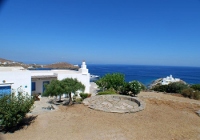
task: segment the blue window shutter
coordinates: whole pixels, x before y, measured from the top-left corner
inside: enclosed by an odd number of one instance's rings
[[[11,94],[11,86],[0,86],[0,97],[4,95],[7,95]]]

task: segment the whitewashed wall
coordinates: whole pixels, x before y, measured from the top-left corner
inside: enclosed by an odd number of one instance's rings
[[[21,85],[21,89],[23,89],[23,91],[29,93],[27,94],[31,95],[31,72],[29,71],[1,71],[0,74],[0,83],[2,84],[4,80],[6,81],[4,85],[5,85],[6,86],[10,85],[10,84],[8,83],[14,83],[12,84],[11,85],[11,87],[11,88],[15,90],[17,94],[17,90]],[[4,86],[2,85],[0,85],[2,86]],[[9,84],[6,84],[7,83]]]
[[[72,74],[64,73],[59,73],[58,71],[57,75],[58,73],[57,79],[60,80],[67,78],[75,78],[80,82],[85,85],[85,91],[83,92],[87,93],[90,93],[90,74],[86,74],[84,75],[80,73],[73,74],[72,72]]]
[[[45,81],[49,81],[50,82],[54,79],[50,78],[49,79],[45,79],[44,81],[44,79],[40,80],[36,79],[33,79],[32,82],[35,82],[36,86],[35,84],[35,91],[32,91],[32,95],[35,94],[41,93],[42,95],[43,91],[43,82]]]

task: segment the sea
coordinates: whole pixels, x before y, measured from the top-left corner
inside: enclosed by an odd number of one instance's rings
[[[133,65],[115,65],[91,64],[87,64],[87,68],[89,69],[89,73],[93,75],[97,75],[101,77],[108,73],[121,73],[125,75],[125,79],[127,82],[135,80],[142,82],[143,84],[147,86],[149,85],[155,80],[159,78],[164,78],[171,75],[175,78],[179,78],[189,84],[200,84],[200,67],[193,67],[173,66],[161,66]]]

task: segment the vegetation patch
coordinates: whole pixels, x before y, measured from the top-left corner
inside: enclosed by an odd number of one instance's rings
[[[182,90],[181,94],[185,97],[187,97],[193,99],[199,100],[200,98],[200,91],[196,90],[195,90],[192,88],[189,88]]]
[[[168,85],[157,85],[152,88],[155,91],[170,93],[176,93],[180,94],[185,97],[198,100],[200,99],[200,84],[191,85],[191,86],[188,85],[184,83],[180,82],[173,82],[175,83],[171,83]]]
[[[108,90],[100,92],[96,95],[104,95],[117,94],[115,90]]]
[[[180,92],[184,89],[188,89],[186,88],[190,87],[186,84],[181,82],[173,82],[175,83],[171,83],[167,85],[157,85],[152,88],[154,91],[164,92],[171,93],[182,93]]]
[[[85,98],[91,97],[91,94],[85,93],[80,93],[80,97],[82,98],[83,101]]]
[[[113,94],[117,94],[128,95],[134,96],[140,93],[141,90],[145,90],[146,88],[143,84],[138,81],[125,82],[125,78],[123,74],[119,73],[114,73],[112,74],[107,74],[98,80],[97,79],[96,83],[101,91],[97,94],[100,95]]]
[[[193,88],[195,90],[196,90],[200,91],[200,84],[195,84],[190,87]]]
[[[4,131],[8,131],[15,127],[20,123],[21,123],[23,119],[24,119],[26,115],[30,110],[34,102],[33,98],[27,94],[25,95],[24,95],[20,93],[16,96],[12,95],[6,95],[1,98],[0,99],[0,130]]]
[[[46,96],[59,96],[59,101],[61,101],[61,96],[64,94],[68,94],[69,96],[69,105],[73,104],[72,103],[72,98],[71,93],[75,93],[79,90],[84,91],[85,87],[83,84],[76,79],[71,78],[67,78],[60,81],[58,80],[52,80],[50,84],[45,85],[46,88],[44,94]]]

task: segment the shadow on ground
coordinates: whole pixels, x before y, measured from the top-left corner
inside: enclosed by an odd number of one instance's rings
[[[30,124],[34,122],[37,117],[38,116],[28,116],[24,118],[21,122],[22,123],[20,123],[16,126],[11,128],[5,129],[0,129],[0,134],[1,132],[4,133],[9,133],[7,132],[11,133],[15,133],[13,132],[17,131],[21,129],[25,129],[23,128],[27,129]],[[1,140],[1,136],[0,135],[0,140]]]

